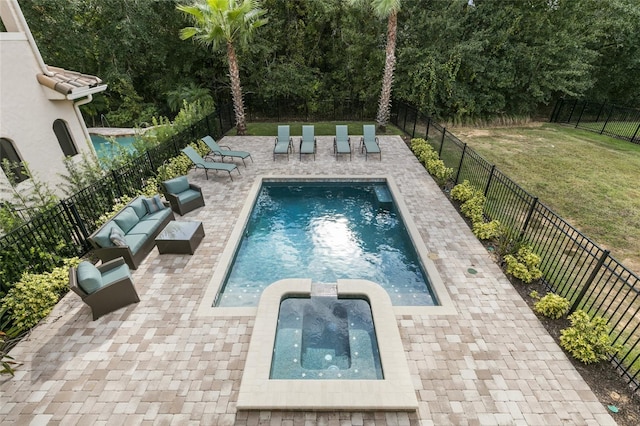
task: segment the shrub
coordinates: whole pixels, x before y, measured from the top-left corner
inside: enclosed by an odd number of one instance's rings
[[[411,140],[410,145],[412,150],[420,162],[424,165],[427,170],[434,178],[440,186],[444,186],[447,180],[451,178],[453,172],[453,168],[447,168],[442,160],[440,160],[437,152],[430,146],[426,140],[419,138],[415,138]]]
[[[453,173],[453,168],[447,168],[442,160],[438,159],[429,159],[426,163],[426,168],[429,173],[433,176],[436,181],[440,186],[444,186],[451,177]]]
[[[481,240],[490,240],[498,237],[501,233],[501,226],[499,220],[493,220],[490,222],[481,222],[477,221],[473,223],[473,232],[476,237]]]
[[[115,203],[110,211],[100,216],[96,221],[96,228],[101,226],[113,217],[129,203],[133,199],[125,194]]]
[[[21,278],[8,292],[3,299],[0,308],[0,317],[6,317],[5,323],[1,324],[3,328],[10,326],[6,333],[9,337],[14,337],[34,327],[39,321],[47,316],[61,297],[68,291],[68,267],[75,266],[80,262],[78,258],[65,259],[63,266],[54,268],[52,272],[39,274],[24,273]]]
[[[541,261],[540,257],[533,252],[531,247],[523,244],[514,256],[510,254],[504,256],[504,260],[507,266],[506,269],[506,273],[515,277],[526,283],[530,283],[541,278],[542,276],[542,272],[538,267]]]
[[[569,301],[563,297],[553,293],[548,293],[534,304],[534,311],[552,319],[558,319],[565,315],[569,309]]]
[[[484,222],[483,210],[484,212],[484,206],[486,199],[482,193],[476,192],[474,196],[462,204],[460,208],[462,213],[471,220],[472,223],[480,222]]]
[[[451,191],[451,198],[462,203],[466,202],[470,199],[475,195],[477,191],[471,184],[468,180],[464,180],[461,184],[456,185]]]
[[[608,359],[608,357],[621,349],[619,345],[614,346],[611,338],[609,335],[609,329],[604,318],[600,317],[595,317],[590,320],[588,314],[582,310],[578,310],[568,317],[571,322],[571,326],[561,331],[560,343],[561,347],[568,351],[573,357],[586,364],[593,363]]]

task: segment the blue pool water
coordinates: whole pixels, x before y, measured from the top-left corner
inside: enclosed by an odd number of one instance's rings
[[[99,159],[110,158],[117,154],[121,148],[133,153],[134,148],[133,144],[135,140],[135,137],[130,135],[126,136],[116,136],[111,138],[95,134],[91,134],[91,140],[97,155]],[[109,139],[114,139],[114,142],[113,142]]]
[[[258,196],[230,270],[214,305],[225,307],[256,306],[264,288],[275,281],[287,278],[310,278],[317,283],[335,283],[337,279],[365,279],[380,284],[389,294],[394,305],[412,305],[429,306],[437,304],[415,250],[402,221],[394,206],[385,183],[298,183],[264,182]]]
[[[309,298],[287,298],[281,301],[270,375],[270,379],[342,379],[375,380],[383,379],[383,375],[377,341],[369,303],[362,299],[340,299],[336,297],[313,297]]]

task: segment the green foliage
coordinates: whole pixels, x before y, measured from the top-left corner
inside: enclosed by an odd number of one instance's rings
[[[609,334],[610,330],[605,319],[597,316],[590,320],[587,313],[581,310],[578,310],[568,317],[571,322],[571,326],[561,331],[560,343],[561,347],[568,351],[576,359],[586,364],[594,363],[605,360],[622,348],[618,345],[613,345],[613,341]]]
[[[24,273],[20,281],[15,284],[4,297],[0,306],[0,316],[4,321],[1,327],[9,337],[14,337],[34,327],[39,321],[47,316],[61,297],[68,291],[68,267],[75,266],[79,263],[78,257],[64,260],[64,266],[56,268],[51,272],[38,274]]]
[[[156,177],[158,182],[162,182],[176,177],[186,175],[193,165],[190,159],[185,154],[181,154],[170,159],[158,168],[157,175]],[[203,156],[209,151],[208,147],[201,141],[193,142],[189,144],[192,147]]]
[[[118,200],[114,204],[111,210],[103,215],[100,216],[96,221],[96,226],[99,227],[101,226],[113,217],[127,205],[133,198],[125,195]]]
[[[469,181],[465,179],[462,183],[458,184],[452,189],[450,194],[451,198],[462,203],[466,202],[474,196],[478,191],[473,187]]]
[[[453,169],[446,167],[443,161],[438,158],[437,152],[430,146],[426,140],[418,138],[411,139],[410,147],[418,159],[424,166],[437,183],[442,187],[451,177],[453,173]]]
[[[209,90],[206,88],[191,81],[188,85],[184,85],[167,92],[167,104],[172,112],[178,112],[183,106],[183,104],[190,104],[195,102],[199,102],[203,105],[213,105],[213,99]]]
[[[13,376],[14,372],[13,364],[17,364],[13,360],[14,358],[8,355],[5,350],[6,346],[5,340],[6,334],[0,330],[0,375],[5,374],[9,374]]]
[[[60,176],[63,177],[62,189],[67,196],[75,194],[87,187],[103,178],[105,174],[104,170],[94,155],[82,152],[82,161],[78,162],[72,157],[65,157],[64,163],[67,173]]]
[[[473,232],[476,237],[481,240],[491,240],[501,235],[502,230],[500,222],[497,220],[493,220],[489,222],[477,222],[479,221],[473,223]]]
[[[463,214],[470,219],[472,223],[483,222],[484,218],[483,214],[486,198],[481,192],[476,192],[473,197],[469,199],[460,206],[460,209]]]
[[[531,247],[527,245],[522,245],[517,251],[515,256],[510,254],[504,256],[503,260],[506,264],[506,273],[515,277],[526,283],[530,283],[541,278],[542,274],[541,270],[538,268],[541,261],[540,257],[532,251]]]
[[[565,315],[569,309],[570,305],[569,301],[563,297],[553,293],[548,293],[534,304],[534,311],[552,319],[558,319]]]

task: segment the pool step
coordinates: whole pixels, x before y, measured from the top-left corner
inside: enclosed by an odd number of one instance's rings
[[[394,201],[393,200],[392,196],[389,190],[386,186],[375,186],[374,189],[377,200],[380,204],[390,204]]]
[[[337,297],[338,293],[337,288],[337,284],[317,283],[311,283],[311,289],[310,296],[315,297],[313,296],[320,297]]]

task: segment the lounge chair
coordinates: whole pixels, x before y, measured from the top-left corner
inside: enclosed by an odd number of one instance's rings
[[[365,151],[365,159],[367,160],[369,153],[375,154],[379,154],[381,161],[381,151],[379,145],[379,141],[375,133],[375,125],[363,125],[363,136],[360,144],[361,152]]]
[[[188,182],[187,176],[180,176],[175,178],[162,182],[165,197],[170,204],[173,211],[183,216],[187,213],[197,208],[205,206],[203,195],[200,187]]]
[[[70,289],[81,297],[83,301],[91,308],[93,320],[121,308],[140,301],[139,297],[133,284],[129,268],[122,257],[101,264],[98,268],[88,261],[81,262],[77,268],[73,267],[69,268],[69,277]]]
[[[206,136],[201,139],[209,148],[210,152],[205,158],[206,160],[208,156],[215,157],[216,155],[220,156],[223,163],[225,157],[240,158],[243,162],[246,168],[245,158],[250,158],[253,163],[253,160],[249,152],[241,151],[236,151],[230,150],[229,146],[221,146],[210,136]]]
[[[274,161],[277,154],[286,154],[289,160],[289,153],[292,153],[294,151],[292,138],[290,136],[290,129],[289,125],[279,125],[278,128],[278,135],[275,139],[275,144],[273,152],[273,157]]]
[[[301,159],[302,154],[313,154],[314,160],[316,151],[317,141],[314,134],[314,125],[306,125],[302,127],[302,136],[300,140],[299,154]]]
[[[213,170],[217,171],[219,170],[228,172],[231,180],[233,180],[231,175],[231,171],[237,170],[240,175],[239,170],[235,164],[227,163],[222,163],[209,161],[205,161],[195,149],[190,146],[188,146],[181,150],[191,161],[196,169],[204,169],[208,181],[208,171]]]
[[[350,142],[350,138],[348,135],[348,125],[336,125],[336,135],[334,138],[334,153],[337,159],[339,154],[344,154],[349,153],[351,161],[352,154]]]

